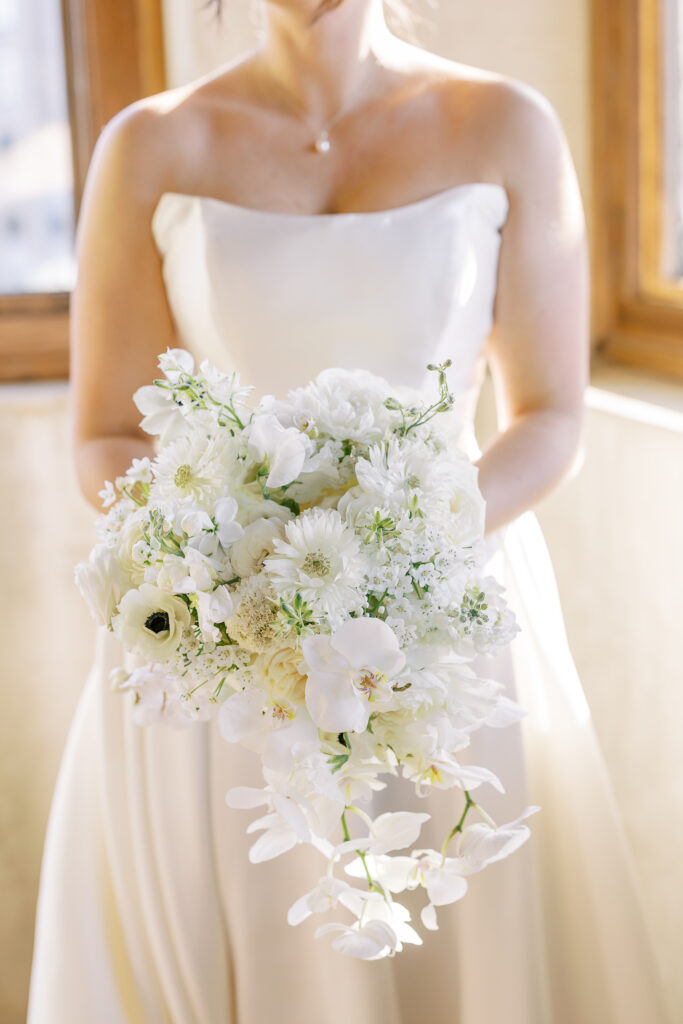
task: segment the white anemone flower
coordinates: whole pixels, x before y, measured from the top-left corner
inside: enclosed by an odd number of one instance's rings
[[[156,661],[171,657],[180,642],[182,632],[190,623],[190,613],[184,601],[164,591],[152,584],[144,583],[138,588],[127,592],[119,603],[118,610],[112,621],[113,631],[127,650],[146,655]]]
[[[347,731],[362,732],[366,729],[369,717],[373,710],[391,705],[394,697],[391,685],[405,664],[405,657],[391,628],[378,619],[364,617],[346,620],[332,635],[317,635],[305,638],[302,643],[302,651],[307,668],[306,703],[312,718],[322,730],[337,733]]]
[[[273,538],[274,553],[265,559],[264,568],[278,593],[289,600],[298,592],[316,612],[327,616],[333,625],[346,619],[349,615],[362,609],[364,600],[362,589],[365,569],[360,542],[351,529],[345,524],[336,510],[315,507],[305,511],[298,517],[285,525],[283,538]]]

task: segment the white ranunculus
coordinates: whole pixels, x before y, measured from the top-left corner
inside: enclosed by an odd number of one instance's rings
[[[331,636],[323,635],[307,637],[302,641],[302,651],[307,669],[306,702],[311,717],[322,730],[337,733],[346,731],[363,732],[373,710],[391,705],[393,696],[391,687],[406,660],[391,628],[379,619],[369,618],[355,618],[344,622]]]
[[[117,614],[112,621],[113,630],[127,650],[147,656],[156,661],[162,661],[168,658],[175,652],[181,637],[182,630],[190,624],[190,613],[184,601],[149,583],[144,583],[139,588],[129,591],[120,601]]]
[[[313,451],[314,445],[308,436],[294,427],[283,427],[276,417],[270,414],[263,414],[254,417],[248,428],[248,451],[255,460],[262,462],[267,460],[269,470],[266,480],[266,486],[273,488],[285,486],[295,480],[303,468],[307,455]]]
[[[114,551],[107,544],[97,544],[91,551],[87,562],[79,563],[75,569],[75,581],[87,603],[93,617],[100,625],[109,625],[119,602],[130,585],[123,574]]]

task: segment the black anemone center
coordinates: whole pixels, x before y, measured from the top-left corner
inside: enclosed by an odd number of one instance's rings
[[[164,611],[155,611],[149,615],[145,621],[145,627],[155,634],[159,634],[170,629],[169,614]]]

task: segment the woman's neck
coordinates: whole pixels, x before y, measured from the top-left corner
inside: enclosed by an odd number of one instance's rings
[[[339,113],[371,97],[386,76],[392,53],[401,42],[390,31],[385,21],[381,0],[344,0],[311,23],[313,8],[278,5],[274,0],[261,0],[265,5],[265,31],[258,61],[259,70],[279,88],[298,109],[313,122],[323,123]]]

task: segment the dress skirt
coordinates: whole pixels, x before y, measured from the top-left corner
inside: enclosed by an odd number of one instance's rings
[[[123,661],[119,643],[103,626],[98,633],[95,659],[70,731],[54,795],[43,857],[28,1024],[422,1024],[669,1024],[643,917],[635,872],[589,712],[568,646],[553,571],[537,518],[529,511],[499,533],[490,568],[504,583],[521,629],[504,654],[479,660],[481,674],[501,680],[528,712],[517,726],[475,732],[467,759],[498,772],[507,792],[477,791],[486,810],[500,823],[514,819],[528,803],[543,808],[529,820],[531,839],[509,858],[472,877],[464,900],[439,910],[439,932],[427,932],[417,923],[425,944],[372,963],[343,957],[312,933],[325,918],[313,917],[294,928],[286,923],[286,909],[324,874],[324,860],[313,848],[299,846],[273,861],[251,865],[246,854],[254,839],[244,830],[255,813],[230,809],[224,793],[234,785],[263,785],[257,756],[222,740],[215,721],[182,730],[134,725],[128,700],[110,689],[108,672]],[[401,804],[432,813],[417,845],[438,847],[458,816],[459,792],[438,792],[417,799],[408,783],[393,779],[376,797],[375,813]],[[417,918],[424,893],[400,895]]]

